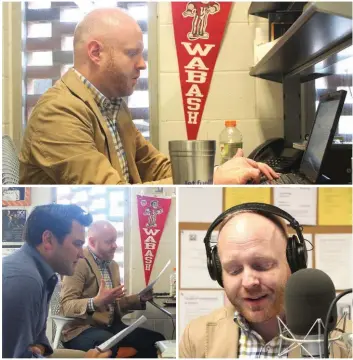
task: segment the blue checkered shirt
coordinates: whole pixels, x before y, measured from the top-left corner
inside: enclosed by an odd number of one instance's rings
[[[121,140],[117,125],[118,115],[121,106],[122,98],[116,98],[108,99],[91,83],[81,74],[75,69],[74,70],[80,79],[91,93],[106,122],[109,129],[113,138],[114,146],[118,156],[120,165],[126,182],[129,182],[129,173],[128,166],[126,158],[126,154]]]
[[[234,317],[235,323],[239,326],[240,332],[239,342],[238,349],[238,358],[278,358],[279,353],[280,349],[280,340],[279,336],[275,337],[270,341],[266,343],[262,337],[255,331],[251,329],[247,321],[239,312],[235,312]],[[282,342],[282,351],[289,346],[289,343]],[[287,355],[285,355],[280,358],[287,358]]]
[[[100,259],[95,255],[92,250],[88,248],[89,251],[93,257],[100,271],[101,275],[105,282],[105,287],[111,289],[113,288],[110,271],[109,268],[110,261],[104,261]],[[112,324],[114,317],[114,304],[108,304],[109,314],[109,322],[108,327]],[[96,310],[93,303],[93,298],[90,298],[88,302],[87,309],[89,312],[93,312]]]

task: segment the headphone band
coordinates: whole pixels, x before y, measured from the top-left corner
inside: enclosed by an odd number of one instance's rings
[[[292,273],[304,268],[306,268],[307,260],[307,252],[305,244],[305,240],[302,233],[302,228],[298,221],[285,211],[273,205],[254,202],[234,206],[220,214],[213,222],[208,229],[204,239],[207,259],[207,267],[211,278],[219,283],[219,285],[223,287],[222,273],[222,266],[219,258],[217,245],[211,246],[211,235],[213,230],[231,214],[247,212],[252,212],[264,216],[282,228],[287,239],[286,255],[288,263]],[[288,221],[290,226],[296,231],[297,236],[288,236],[285,228],[282,223],[277,221],[276,216],[284,219]]]
[[[283,210],[273,205],[269,204],[259,203],[255,202],[251,202],[234,206],[228,209],[219,215],[213,222],[208,229],[204,239],[204,243],[206,248],[206,252],[209,256],[211,253],[211,248],[210,241],[211,235],[213,231],[228,215],[237,213],[238,212],[247,212],[245,211],[253,212],[261,214],[271,213],[273,215],[278,216],[288,221],[291,227],[295,230],[301,244],[305,242],[302,232],[302,227],[296,219],[289,214]]]

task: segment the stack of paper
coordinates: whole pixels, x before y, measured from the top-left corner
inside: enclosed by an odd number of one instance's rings
[[[156,342],[156,346],[160,353],[160,356],[163,358],[176,358],[176,340],[163,340],[165,341],[160,341]]]
[[[129,326],[110,338],[100,345],[99,344],[98,349],[102,352],[106,351],[112,347],[128,335],[140,325],[146,321],[147,319],[143,314],[142,316]]]
[[[139,292],[139,295],[142,295],[149,291],[153,289],[154,284],[158,281],[161,276],[170,264],[171,262],[171,260],[169,260],[161,271],[158,275],[155,280],[151,282],[148,286]]]

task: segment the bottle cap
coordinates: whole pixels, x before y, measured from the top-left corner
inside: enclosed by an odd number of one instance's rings
[[[236,125],[236,120],[226,120],[225,122],[225,126],[228,127],[235,127]]]
[[[173,271],[176,271],[176,268],[174,266]]]

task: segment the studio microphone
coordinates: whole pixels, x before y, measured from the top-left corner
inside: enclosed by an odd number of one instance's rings
[[[321,270],[315,269],[302,269],[292,274],[289,278],[286,285],[284,293],[284,303],[286,318],[286,324],[282,324],[286,330],[280,334],[281,339],[291,343],[290,349],[300,345],[301,357],[306,357],[323,358],[325,353],[324,348],[324,325],[328,311],[336,295],[334,284],[329,276]],[[328,323],[327,330],[330,332],[335,328],[337,320],[337,310],[336,306],[332,310]]]

